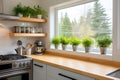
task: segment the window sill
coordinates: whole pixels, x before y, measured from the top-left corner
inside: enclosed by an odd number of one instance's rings
[[[101,55],[100,53],[93,53],[95,52],[89,53],[82,52],[68,51],[62,50],[52,49],[48,49],[50,50],[46,50],[48,51],[60,54],[65,54],[79,56],[87,57],[101,59],[108,60],[112,61],[112,54]]]

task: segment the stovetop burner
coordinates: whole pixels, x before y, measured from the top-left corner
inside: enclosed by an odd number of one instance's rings
[[[0,59],[1,61],[6,60],[15,60],[27,58],[28,57],[16,54],[9,54],[5,55],[0,55]]]

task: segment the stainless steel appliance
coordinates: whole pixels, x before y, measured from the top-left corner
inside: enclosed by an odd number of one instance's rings
[[[35,43],[35,54],[42,54],[40,55],[44,54],[46,49],[45,50],[45,46],[44,48],[41,41],[39,41]]]
[[[16,54],[11,54],[7,55],[0,55],[0,80],[32,80],[32,59],[25,56],[20,55]]]

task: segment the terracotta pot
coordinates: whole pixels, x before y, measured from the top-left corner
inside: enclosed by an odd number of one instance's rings
[[[100,50],[101,54],[106,54],[106,47],[100,47]]]
[[[90,47],[85,47],[85,53],[88,53],[90,51]]]
[[[73,45],[72,46],[73,51],[77,51],[77,46]]]
[[[62,50],[66,50],[66,45],[63,45],[62,43]]]

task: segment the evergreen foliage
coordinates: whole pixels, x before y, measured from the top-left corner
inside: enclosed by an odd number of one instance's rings
[[[66,12],[65,15],[61,17],[59,25],[59,34],[65,36],[65,37],[69,37],[73,34],[71,33],[72,31],[71,22]]]
[[[93,37],[96,37],[104,35],[109,35],[110,33],[110,25],[109,20],[106,13],[105,14],[105,9],[103,7],[100,3],[99,0],[95,0],[97,1],[95,2],[92,16],[92,28],[96,33],[97,34]]]

